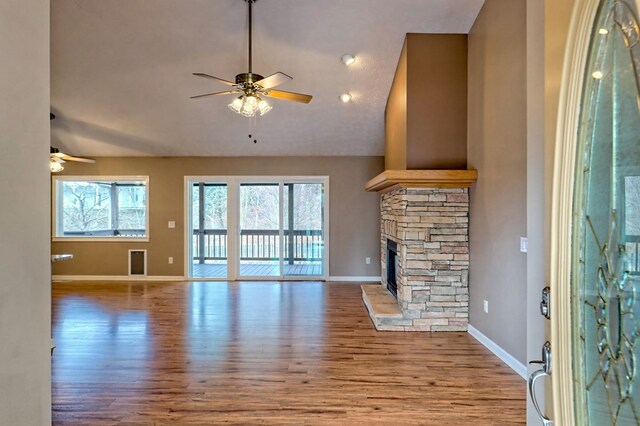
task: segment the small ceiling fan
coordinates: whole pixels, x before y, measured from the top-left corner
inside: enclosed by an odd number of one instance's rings
[[[211,96],[234,94],[241,94],[228,107],[233,111],[248,117],[254,117],[256,114],[263,115],[273,108],[261,97],[270,97],[283,100],[304,103],[308,103],[313,99],[311,95],[283,91],[272,89],[283,83],[292,79],[289,75],[279,72],[273,74],[267,77],[252,73],[252,5],[258,0],[242,0],[248,3],[249,26],[248,67],[248,72],[236,75],[235,79],[235,83],[227,80],[202,73],[194,73],[193,75],[214,80],[234,88],[226,91],[203,94],[191,97],[191,99],[200,98]]]
[[[67,161],[72,161],[88,163],[94,163],[97,161],[93,159],[71,156],[66,154],[62,152],[57,148],[50,146],[50,170],[55,173],[63,170],[65,168],[61,165]],[[55,119],[55,115],[52,113],[50,113],[50,120]]]

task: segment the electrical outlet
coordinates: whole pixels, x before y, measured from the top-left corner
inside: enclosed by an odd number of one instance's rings
[[[487,313],[489,312],[489,302],[486,300],[484,300],[484,306],[483,304],[484,312]]]
[[[527,253],[528,249],[528,238],[526,237],[520,237],[520,252],[525,253]]]
[[[370,257],[366,257],[365,259],[365,263],[368,265],[371,264],[371,259]]]
[[[174,221],[168,221],[168,228],[173,229],[176,227],[176,222]]]
[[[174,262],[174,261],[173,257],[168,257],[168,262],[169,264],[173,264]]]

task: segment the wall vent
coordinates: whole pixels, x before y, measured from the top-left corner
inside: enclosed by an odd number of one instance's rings
[[[147,276],[147,253],[146,249],[129,249],[128,266],[129,276]]]

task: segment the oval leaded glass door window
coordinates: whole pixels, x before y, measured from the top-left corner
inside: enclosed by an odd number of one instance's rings
[[[631,0],[605,0],[600,2],[593,29],[582,97],[578,141],[573,233],[572,309],[574,369],[577,423],[581,425],[640,425],[640,395],[637,388],[640,383],[638,366],[640,347],[639,253],[640,237],[640,102],[638,79],[640,68],[640,32],[638,28],[637,5]]]

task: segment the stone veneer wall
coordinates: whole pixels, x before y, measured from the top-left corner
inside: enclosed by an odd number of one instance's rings
[[[404,318],[389,322],[387,330],[424,331],[467,331],[469,294],[468,287],[469,249],[468,229],[469,197],[467,188],[409,188],[395,190],[381,194],[382,284],[386,289],[386,272],[387,238],[396,241],[398,245],[399,267],[397,271],[398,300]]]

